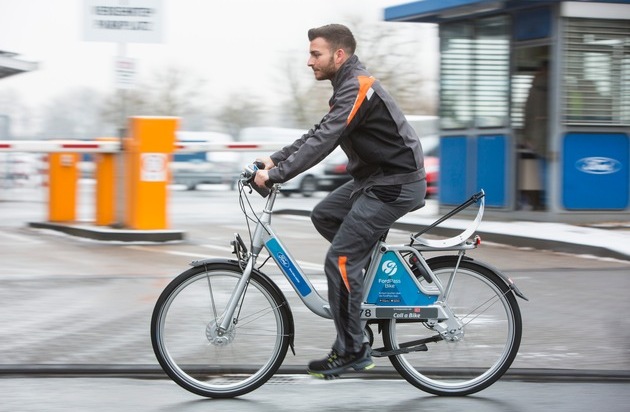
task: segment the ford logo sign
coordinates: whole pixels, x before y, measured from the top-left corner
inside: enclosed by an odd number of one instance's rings
[[[278,253],[277,256],[278,261],[280,262],[282,266],[287,267],[288,267],[290,263],[288,258],[287,257],[287,256],[282,253]]]
[[[587,157],[581,159],[577,161],[575,165],[578,170],[584,172],[584,173],[600,175],[607,174],[611,174],[616,172],[620,170],[622,166],[621,162],[615,159],[604,157]]]

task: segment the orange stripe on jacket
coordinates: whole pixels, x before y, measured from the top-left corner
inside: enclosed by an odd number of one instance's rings
[[[339,256],[338,261],[338,267],[345,285],[348,291],[350,291],[350,287],[347,276],[346,267],[347,257],[345,256]]]
[[[359,92],[357,96],[354,104],[350,114],[347,120],[347,125],[351,122],[359,108],[363,102],[371,87],[375,80],[372,76],[358,76],[359,86]]]

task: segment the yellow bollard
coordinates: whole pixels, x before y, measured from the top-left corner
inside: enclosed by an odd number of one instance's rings
[[[178,123],[178,119],[171,117],[131,117],[129,123],[129,137],[124,140],[125,170],[126,170],[124,195],[125,199],[125,209],[124,224],[126,228],[141,230],[152,230],[167,229],[169,225],[167,213],[168,184],[170,179],[169,165],[174,148]]]
[[[113,153],[97,153],[94,155],[96,184],[95,197],[96,210],[95,213],[95,224],[99,226],[106,226],[116,224],[116,156],[119,154]],[[119,140],[116,138],[97,138],[96,141],[114,141]]]
[[[49,201],[48,220],[51,222],[72,222],[76,220],[77,184],[79,175],[77,166],[79,159],[79,154],[73,153],[51,153],[48,155],[49,161]]]

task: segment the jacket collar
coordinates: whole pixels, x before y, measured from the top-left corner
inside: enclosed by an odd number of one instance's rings
[[[359,67],[363,67],[358,58],[357,55],[353,55],[347,60],[346,60],[336,73],[331,82],[334,90],[348,77],[348,76],[354,68]]]

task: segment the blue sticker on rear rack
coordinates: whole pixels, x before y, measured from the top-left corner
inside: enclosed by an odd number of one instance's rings
[[[367,303],[374,304],[380,306],[419,306],[433,304],[438,299],[437,295],[428,295],[422,292],[412,278],[410,273],[406,266],[393,251],[388,251],[382,255],[380,263],[368,294]]]
[[[292,284],[293,284],[300,294],[300,295],[304,297],[311,293],[311,289],[300,272],[279,243],[274,237],[266,243],[266,246],[273,258]]]

